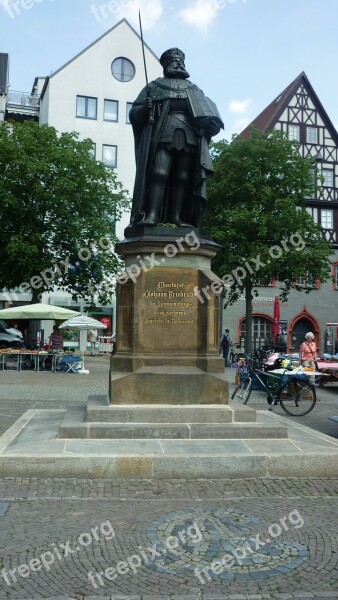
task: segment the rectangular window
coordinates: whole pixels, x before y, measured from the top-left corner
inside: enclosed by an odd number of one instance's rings
[[[90,153],[93,158],[95,159],[96,157],[96,143],[93,143],[92,146]]]
[[[97,98],[94,97],[78,96],[77,97],[76,116],[79,118],[93,119],[97,119]]]
[[[306,207],[307,212],[312,216],[315,223],[318,223],[318,208]]]
[[[324,176],[324,181],[323,185],[329,187],[333,187],[333,170],[323,169],[322,172],[323,178]]]
[[[117,122],[118,120],[118,101],[114,100],[109,100],[105,99],[104,102],[104,120],[109,121]]]
[[[299,141],[300,139],[300,129],[298,125],[289,125],[288,128],[288,139],[290,140],[294,140]]]
[[[296,279],[296,283],[298,286],[305,287],[306,283],[306,281],[305,277],[299,277]]]
[[[113,145],[103,145],[102,150],[102,162],[107,166],[112,168],[116,168],[117,164],[117,146]]]
[[[315,127],[307,127],[306,130],[306,139],[307,143],[316,144],[318,143],[318,129]]]
[[[316,282],[312,276],[310,274],[306,273],[304,277],[303,276],[298,278],[297,277],[296,283],[299,287],[310,288],[315,288],[317,287]]]
[[[334,269],[335,289],[338,290],[338,263],[334,264]]]
[[[313,186],[315,187],[317,183],[317,169],[315,166],[311,166],[313,167],[310,167],[310,174]],[[315,199],[316,197],[316,189],[313,189],[312,193],[311,190],[308,194],[307,198],[310,199]]]
[[[130,123],[129,113],[132,107],[133,103],[129,102],[127,102],[126,105],[126,123]]]
[[[323,229],[333,229],[333,211],[331,210],[321,210],[321,225]]]

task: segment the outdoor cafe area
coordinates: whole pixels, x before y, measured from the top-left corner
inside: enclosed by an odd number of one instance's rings
[[[80,355],[69,352],[59,352],[32,350],[13,350],[7,349],[5,350],[0,350],[0,370],[6,371],[45,372],[76,373],[82,368],[82,359]]]
[[[107,329],[106,324],[87,315],[62,307],[40,303],[12,307],[0,310],[0,318],[19,321],[26,320],[35,322],[37,334],[34,346],[22,347],[23,340],[15,339],[15,346],[2,348],[0,352],[0,370],[5,371],[58,372],[84,374],[90,373],[84,367],[84,358],[88,343],[87,336],[89,331],[96,341],[89,339],[91,346],[91,352],[94,353],[99,331]],[[53,325],[53,331],[49,338],[48,344],[44,344],[44,330],[39,328],[41,321],[52,321],[60,325]],[[73,344],[77,339],[79,343],[79,349],[74,348],[67,350],[65,346],[66,342]],[[107,348],[109,344],[103,344]]]

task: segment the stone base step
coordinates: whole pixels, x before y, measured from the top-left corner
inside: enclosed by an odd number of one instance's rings
[[[68,410],[60,427],[59,436],[62,439],[160,439],[212,440],[231,439],[281,439],[287,437],[287,428],[279,425],[264,425],[256,423],[167,423],[118,422],[112,423],[86,422],[86,407],[75,407]]]
[[[289,439],[124,439],[58,439],[58,432],[66,411],[30,409],[0,438],[0,477],[82,478],[99,479],[185,479],[189,480],[204,479],[300,477],[338,477],[338,441],[294,421],[266,411],[259,411],[256,416],[262,426],[282,425],[288,428]],[[82,409],[83,420],[86,414],[85,405]]]
[[[217,404],[215,405],[170,405],[143,404],[137,405],[117,405],[109,404],[107,396],[89,396],[87,407],[87,422],[118,423],[177,423],[188,423],[192,424],[211,423],[217,424],[232,423],[252,423],[256,421],[256,411],[249,407],[236,403],[221,406]]]

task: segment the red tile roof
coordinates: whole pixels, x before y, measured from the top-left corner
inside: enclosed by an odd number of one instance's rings
[[[286,87],[256,118],[240,133],[240,137],[248,138],[250,135],[250,127],[254,126],[262,132],[270,131],[283,111],[288,102],[303,82],[302,79],[306,80],[307,84],[309,82],[304,72],[302,72],[299,76]]]

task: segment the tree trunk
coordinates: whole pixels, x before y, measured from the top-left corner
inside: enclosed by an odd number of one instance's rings
[[[41,292],[39,289],[33,288],[32,289],[32,296],[31,303],[34,304],[39,303],[40,301],[41,296]]]
[[[245,292],[246,312],[246,325],[245,348],[245,354],[252,354],[252,298],[253,300],[252,293],[252,283],[250,279],[246,278]]]
[[[28,335],[27,346],[36,349],[38,345],[38,334],[40,331],[41,321],[37,319],[29,320],[28,331]],[[32,298],[30,303],[33,304],[39,303],[41,299],[41,294],[40,289],[32,288]]]

